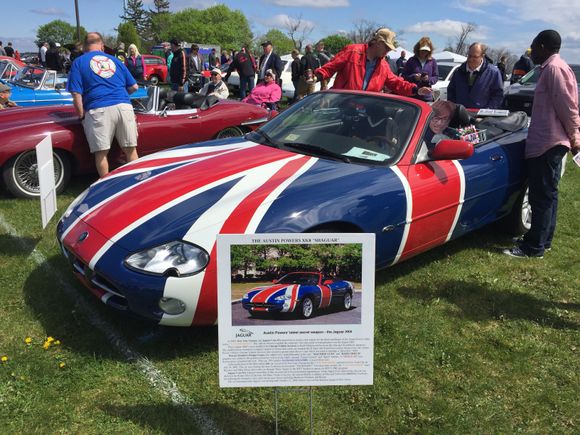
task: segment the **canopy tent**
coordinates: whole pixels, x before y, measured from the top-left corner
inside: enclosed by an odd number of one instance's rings
[[[387,55],[388,58],[396,60],[400,57],[402,51],[406,51],[406,59],[407,59],[413,55],[413,51],[400,46],[394,50],[390,51]]]
[[[439,62],[449,62],[462,63],[466,61],[467,59],[466,57],[459,54],[448,51],[440,51],[442,52],[437,52],[433,54],[433,58],[437,60]]]

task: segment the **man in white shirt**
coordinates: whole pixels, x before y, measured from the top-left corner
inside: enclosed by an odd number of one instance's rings
[[[40,49],[40,63],[44,66],[46,66],[46,53],[48,50],[48,46],[49,46],[48,42],[44,42]]]

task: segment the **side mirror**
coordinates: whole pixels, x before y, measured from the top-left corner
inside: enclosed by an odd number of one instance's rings
[[[60,90],[65,89],[65,84],[63,83],[57,83],[55,86],[55,90]]]
[[[277,281],[279,280],[275,279],[271,281],[273,282],[272,283],[276,284],[279,282]]]
[[[163,117],[167,117],[168,106],[165,106],[162,110],[159,116],[163,118]]]
[[[473,144],[462,140],[445,139],[437,143],[434,149],[430,153],[431,160],[455,160],[466,159],[472,156],[474,151]]]

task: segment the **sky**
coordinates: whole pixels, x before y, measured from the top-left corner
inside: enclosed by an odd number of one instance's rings
[[[218,4],[224,4],[232,9],[241,10],[247,18],[255,37],[264,34],[269,28],[278,28],[283,31],[286,21],[299,18],[314,29],[307,38],[308,43],[328,35],[352,30],[358,20],[366,20],[388,27],[395,31],[400,45],[411,50],[416,41],[424,35],[430,36],[434,43],[436,51],[441,50],[455,37],[463,24],[472,22],[478,26],[472,38],[495,48],[505,48],[518,55],[524,51],[538,32],[545,29],[556,29],[563,37],[561,56],[570,63],[580,63],[580,0],[433,0],[427,1],[351,0],[170,0],[171,11],[178,11],[188,7],[201,9]],[[61,19],[75,25],[74,0],[30,0],[24,1],[2,0],[2,9],[5,19],[0,27],[0,38],[5,44],[10,40],[19,51],[32,51],[37,28],[55,19]],[[119,24],[124,0],[78,0],[81,24],[88,30],[115,35],[114,28]],[[154,0],[143,0],[146,7],[152,4]]]

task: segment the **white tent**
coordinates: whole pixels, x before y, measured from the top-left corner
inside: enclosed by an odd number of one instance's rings
[[[449,62],[462,63],[466,61],[467,59],[466,57],[459,54],[448,51],[443,51],[441,52],[437,52],[433,54],[433,58],[435,59],[439,62]]]

